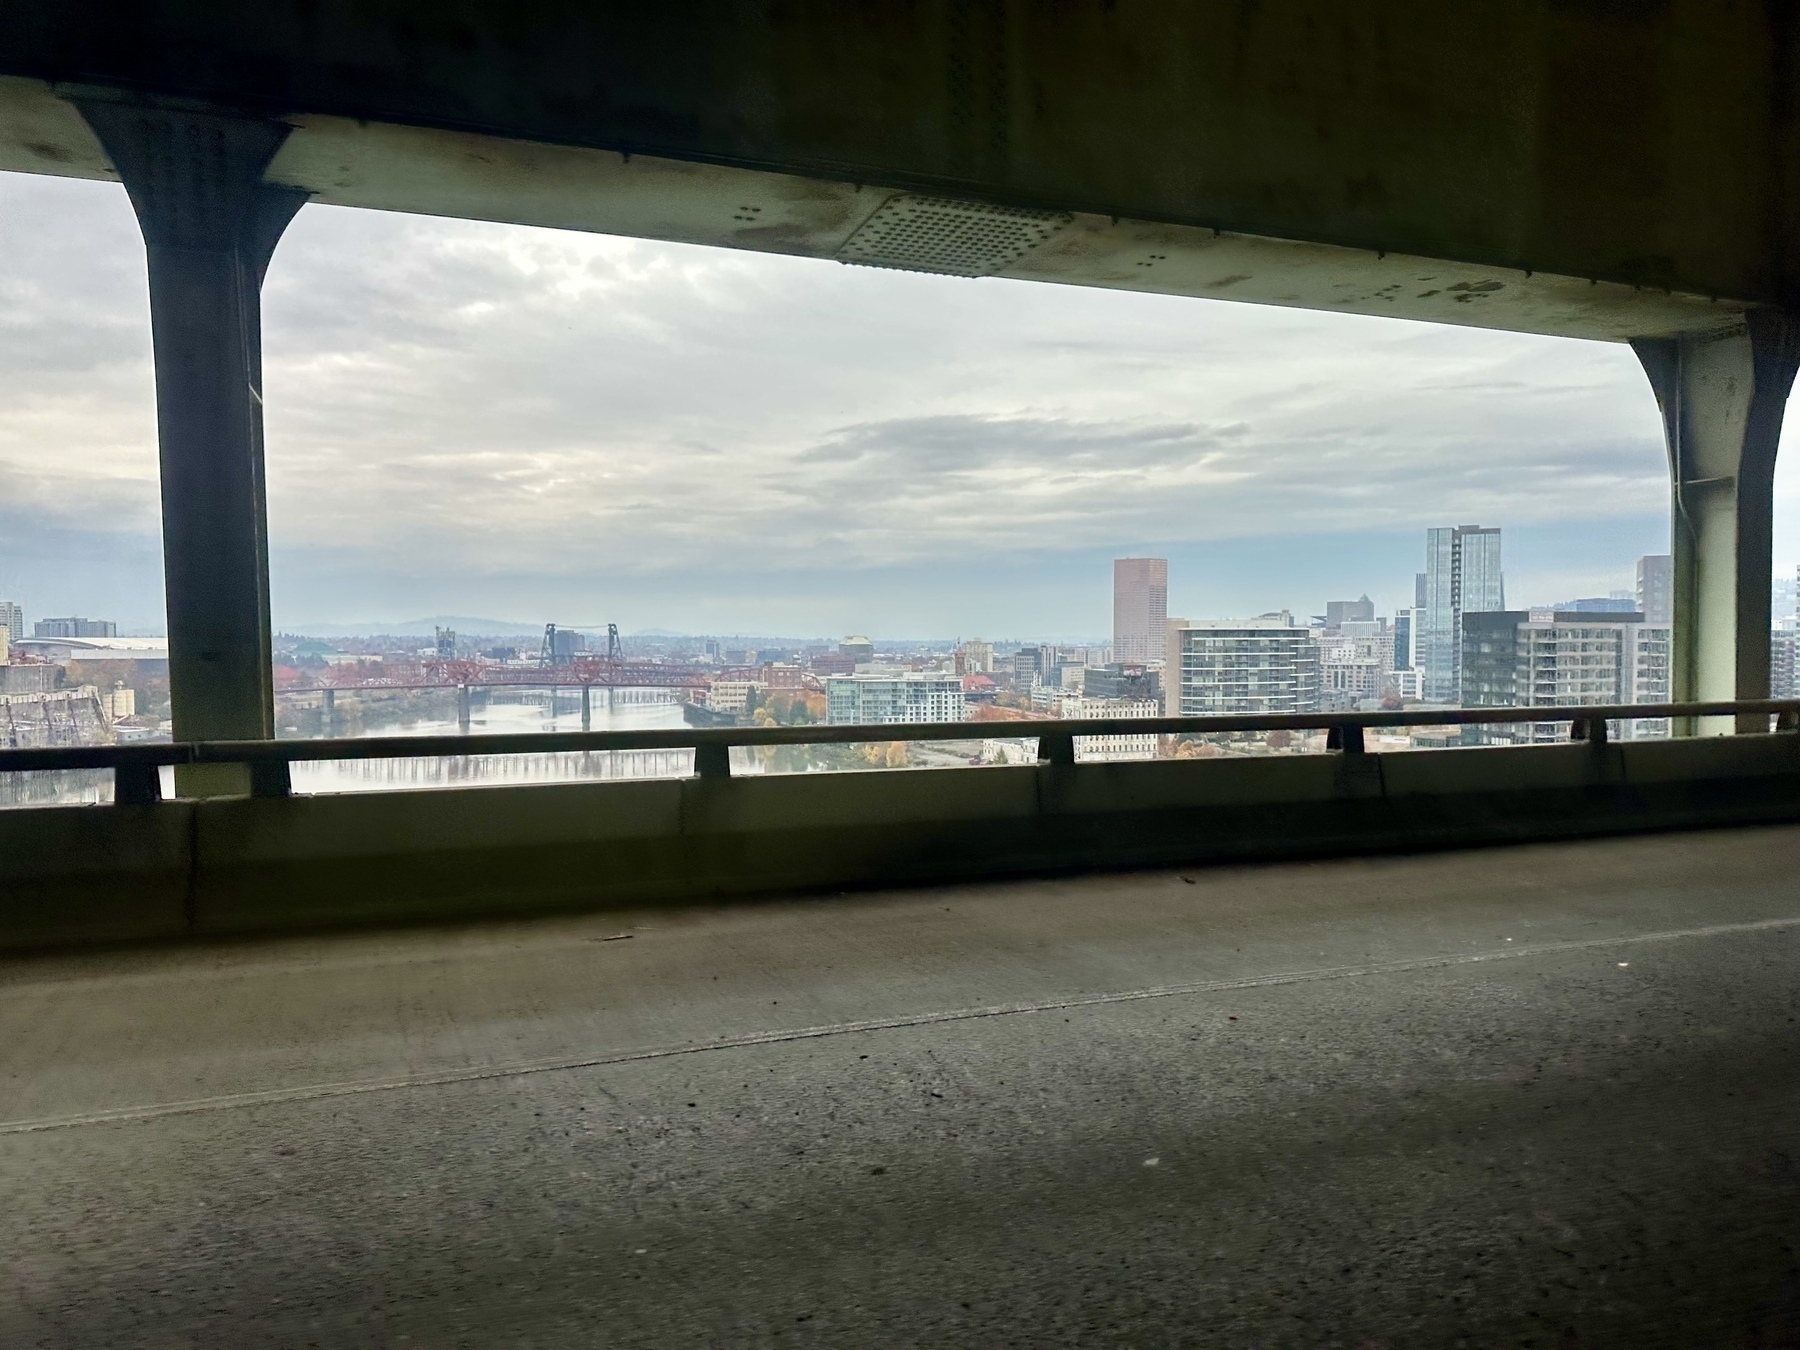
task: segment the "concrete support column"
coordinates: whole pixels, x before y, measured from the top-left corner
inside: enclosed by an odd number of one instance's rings
[[[585,732],[591,730],[591,686],[584,684],[581,688],[581,729]]]
[[[1729,334],[1638,340],[1633,345],[1647,373],[1662,412],[1672,485],[1672,540],[1674,612],[1671,659],[1671,695],[1676,701],[1767,698],[1769,689],[1773,473],[1785,405],[1800,358],[1800,324],[1783,313],[1753,311],[1745,329]],[[1707,718],[1698,726],[1676,727],[1677,734],[1729,734],[1730,718]],[[1742,718],[1738,730],[1766,730],[1766,719]]]
[[[263,185],[262,173],[289,131],[283,124],[151,106],[97,96],[75,99],[120,174],[139,220],[147,255],[157,401],[165,577],[174,735],[178,741],[271,738],[273,713],[263,444],[259,291],[273,248],[306,194]],[[184,796],[282,790],[240,766],[182,766],[177,787]]]

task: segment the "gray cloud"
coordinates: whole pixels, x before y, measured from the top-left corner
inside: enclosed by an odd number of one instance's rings
[[[307,206],[279,247],[265,293],[270,510],[278,605],[288,620],[467,609],[462,597],[606,597],[622,613],[629,592],[656,599],[633,623],[717,627],[723,609],[755,628],[758,593],[824,609],[883,569],[935,576],[946,558],[1012,589],[985,594],[992,631],[1075,602],[1048,557],[1272,539],[1336,586],[1332,538],[1412,534],[1435,522],[1475,520],[1551,533],[1661,517],[1667,501],[1654,405],[1627,349],[1360,318],[985,280],[918,277],[812,261]],[[141,244],[117,186],[15,177],[0,178],[0,483],[20,532],[0,544],[0,575],[33,530],[154,531],[155,455]],[[1392,596],[1408,578],[1398,568],[1355,587]],[[725,601],[724,577],[772,578]],[[1061,631],[1106,626],[1101,607]]]

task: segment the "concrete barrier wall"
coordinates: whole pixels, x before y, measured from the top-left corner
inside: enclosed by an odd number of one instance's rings
[[[34,809],[0,813],[0,945],[8,948],[507,914],[1109,868],[1416,849],[1800,819],[1800,736],[1776,735],[1606,745],[1475,749],[1393,755],[1335,755],[610,783]]]

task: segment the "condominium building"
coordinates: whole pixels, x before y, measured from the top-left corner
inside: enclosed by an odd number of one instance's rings
[[[1319,682],[1321,711],[1353,710],[1362,702],[1381,698],[1388,684],[1389,672],[1384,662],[1359,655],[1352,645],[1321,641],[1319,645]]]
[[[0,660],[8,659],[8,643],[27,637],[23,609],[12,601],[0,601],[0,629],[5,629],[5,638],[0,640]]]
[[[994,651],[993,644],[977,639],[964,642],[957,648],[955,655],[955,666],[958,673],[967,674],[991,674],[994,669]]]
[[[968,717],[962,677],[952,672],[898,672],[831,676],[826,682],[828,723],[837,724],[926,723],[962,721]]]
[[[1296,626],[1286,611],[1244,620],[1170,621],[1164,680],[1170,715],[1188,716],[1309,712],[1318,710],[1320,693],[1319,649],[1308,630]]]
[[[1636,571],[1636,604],[1646,623],[1654,626],[1671,627],[1674,619],[1672,561],[1671,555],[1646,555],[1638,559]]]
[[[1168,568],[1166,558],[1129,558],[1114,561],[1113,658],[1119,661],[1149,662],[1162,659],[1165,646]]]
[[[1498,611],[1505,609],[1500,529],[1477,526],[1461,526],[1428,529],[1422,606],[1415,613],[1412,637],[1423,674],[1424,697],[1429,701],[1454,704],[1461,698],[1462,615]]]
[[[1022,647],[1013,655],[1014,682],[1019,689],[1028,691],[1045,682],[1048,674],[1055,666],[1055,648],[1034,645]]]
[[[1392,624],[1393,646],[1391,669],[1396,672],[1416,670],[1417,666],[1415,651],[1415,617],[1418,611],[1413,608],[1404,608],[1396,611]]]
[[[45,618],[35,623],[33,636],[41,638],[109,638],[117,636],[116,624],[111,621],[97,620],[71,616],[62,618]]]
[[[1796,698],[1796,634],[1791,631],[1773,631],[1771,635],[1770,698]]]
[[[1591,706],[1668,701],[1670,690],[1670,628],[1646,623],[1642,614],[1537,610],[1485,612],[1463,616],[1463,704],[1468,707]],[[1567,723],[1547,722],[1492,729],[1490,739],[1506,742],[1550,742],[1568,739]],[[1634,719],[1614,726],[1613,733],[1622,739],[1667,736],[1667,722],[1660,719]]]

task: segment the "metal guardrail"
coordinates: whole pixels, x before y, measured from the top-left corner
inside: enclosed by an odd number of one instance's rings
[[[1253,731],[1327,731],[1327,751],[1363,753],[1365,731],[1380,728],[1570,722],[1572,740],[1605,743],[1607,722],[1715,717],[1776,718],[1776,731],[1800,732],[1800,699],[1587,706],[1511,707],[1220,716],[701,728],[350,738],[152,743],[0,750],[0,773],[53,770],[112,769],[116,774],[115,801],[141,803],[160,799],[158,770],[164,766],[237,763],[251,767],[253,793],[280,797],[288,793],[288,765],[298,762],[401,758],[446,758],[555,752],[694,749],[697,777],[729,778],[731,747],[995,739],[1036,739],[1041,763],[1074,764],[1076,737],[1132,735],[1219,734]]]

